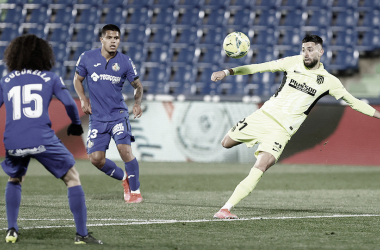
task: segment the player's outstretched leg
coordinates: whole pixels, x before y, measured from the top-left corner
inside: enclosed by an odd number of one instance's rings
[[[128,200],[124,200],[128,203],[139,203],[143,202],[143,200],[139,187],[140,187],[139,176],[139,165],[136,158],[135,157],[132,161],[126,162],[125,161],[125,166],[126,172],[128,176],[128,181],[130,190],[130,197]]]
[[[7,232],[5,239],[5,242],[8,243],[14,243],[18,241],[18,233],[15,228],[10,228],[12,229],[8,229]]]

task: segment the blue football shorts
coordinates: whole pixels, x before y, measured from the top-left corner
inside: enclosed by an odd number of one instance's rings
[[[63,177],[68,171],[71,168],[75,165],[75,161],[73,156],[67,148],[60,142],[57,142],[52,144],[46,145],[42,145],[34,147],[21,149],[6,150],[6,155],[5,159],[1,164],[4,171],[7,175],[13,178],[20,178],[26,174],[30,158],[34,158],[38,161],[51,173],[57,178]]]
[[[90,120],[88,133],[87,138],[87,153],[90,154],[96,151],[105,151],[108,149],[111,138],[112,137],[116,144],[116,145],[121,144],[126,144],[131,145],[131,142],[135,142],[135,139],[131,132],[131,126],[128,118],[123,118],[118,120],[109,122],[91,121]]]

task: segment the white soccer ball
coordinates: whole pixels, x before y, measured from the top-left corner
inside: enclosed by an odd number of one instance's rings
[[[244,33],[235,31],[227,35],[223,43],[223,47],[227,55],[232,58],[236,58],[236,59],[244,57],[248,52],[250,47],[250,41],[249,39]]]

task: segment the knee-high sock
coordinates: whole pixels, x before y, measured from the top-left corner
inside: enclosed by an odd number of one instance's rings
[[[17,222],[18,215],[21,201],[21,184],[17,182],[7,182],[6,188],[5,191],[6,211],[8,224],[8,229],[15,228],[16,231],[18,231],[18,227]]]
[[[106,163],[105,164],[100,170],[109,176],[118,180],[122,180],[124,176],[124,171],[115,164],[116,163],[108,159],[106,159]]]
[[[125,162],[125,169],[127,173],[128,177],[129,184],[131,191],[135,191],[139,189],[140,185],[139,178],[139,165],[136,159],[136,158],[129,162]]]
[[[87,226],[86,228],[87,216],[87,210],[85,200],[85,195],[83,189],[81,185],[77,186],[76,186],[68,188],[68,196],[69,206],[74,218],[75,223],[77,232],[79,235],[84,236],[88,235]]]
[[[228,200],[226,204],[228,203],[234,206],[238,203],[244,198],[249,195],[256,186],[263,174],[263,172],[257,168],[253,167],[250,172],[248,176],[238,184],[229,200]]]

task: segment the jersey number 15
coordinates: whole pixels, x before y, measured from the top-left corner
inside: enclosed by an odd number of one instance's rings
[[[29,118],[37,118],[41,116],[43,112],[43,99],[39,94],[30,92],[34,91],[42,91],[42,84],[29,84],[22,86],[22,92],[21,90],[21,86],[16,86],[11,89],[8,93],[8,101],[12,100],[13,112],[13,120],[17,120],[21,119],[21,95],[22,97],[22,104],[29,104],[34,100],[34,110],[30,107],[26,107],[22,109],[24,115]]]

